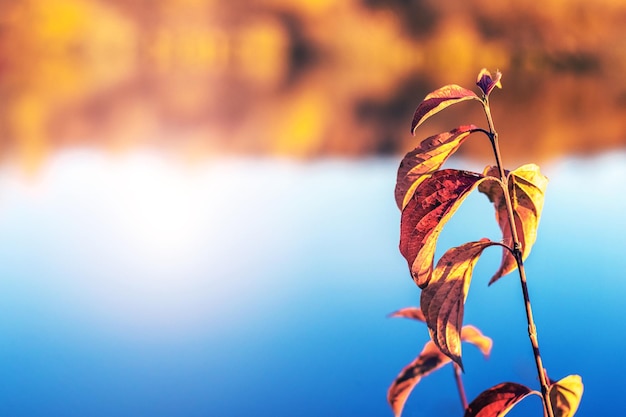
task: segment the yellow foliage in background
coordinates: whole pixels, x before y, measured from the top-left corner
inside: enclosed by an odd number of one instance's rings
[[[482,67],[504,71],[504,90],[493,97],[507,112],[498,116],[500,132],[511,140],[502,144],[521,158],[555,156],[567,150],[583,153],[625,146],[626,52],[616,46],[626,42],[626,6],[620,1],[603,0],[598,2],[547,0],[538,5],[520,0],[496,3],[484,0],[437,2],[433,0],[400,1],[396,0],[265,0],[222,2],[214,0],[54,0],[24,0],[19,2],[1,1],[0,75],[2,155],[16,157],[29,169],[36,169],[49,152],[75,145],[114,150],[143,146],[161,147],[191,158],[214,153],[277,154],[304,157],[327,155],[357,155],[404,151],[415,143],[408,133],[408,123],[415,106],[427,92],[450,82],[472,87],[474,74]],[[435,132],[453,128],[443,116],[425,127]],[[482,152],[478,144],[468,143],[465,153]],[[475,119],[476,109],[465,108],[458,111]]]

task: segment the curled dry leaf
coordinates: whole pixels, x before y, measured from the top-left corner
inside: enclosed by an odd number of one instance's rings
[[[461,352],[461,330],[463,319],[465,301],[468,291],[474,266],[484,249],[498,244],[487,239],[481,239],[480,241],[470,242],[448,250],[438,262],[428,286],[423,289],[421,296],[421,304],[432,339],[444,354],[451,358],[457,364],[462,367]]]
[[[507,182],[513,210],[516,227],[522,248],[522,259],[527,258],[536,240],[539,221],[541,216],[548,179],[540,173],[539,167],[534,164],[526,164],[507,174]],[[496,219],[503,234],[503,243],[512,248],[513,240],[501,182],[495,181],[484,181],[478,187],[479,191],[485,194],[494,205],[496,213]],[[513,271],[517,266],[515,258],[507,249],[503,249],[502,261],[500,267],[491,279],[489,284],[493,283],[503,276]],[[485,176],[499,177],[498,170],[495,166],[485,170]]]
[[[549,389],[549,394],[552,407],[554,413],[554,417],[572,417],[576,412],[580,403],[584,389],[581,377],[578,375],[570,375],[552,384]]]
[[[388,394],[387,399],[396,417],[400,416],[403,408],[409,395],[412,390],[422,378],[450,362],[450,359],[442,353],[432,341],[428,341],[418,357],[401,371],[388,390]]]
[[[401,309],[389,314],[389,317],[401,317],[408,318],[423,322],[426,322],[424,315],[419,307],[408,307]]]
[[[456,85],[446,85],[428,94],[416,109],[411,126],[411,133],[414,134],[416,128],[429,117],[452,105],[463,101],[475,99],[480,101],[480,98],[472,91]]]
[[[419,147],[406,154],[399,166],[395,191],[395,197],[398,207],[402,210],[406,205],[418,185],[430,174],[434,172],[441,167],[446,160],[456,151],[467,137],[478,129],[475,125],[461,126],[451,131],[432,136],[422,141]]]
[[[529,395],[534,394],[539,396],[542,394],[532,390],[525,386],[517,383],[508,382],[496,385],[484,391],[470,403],[463,417],[501,417],[507,414],[513,406]]]
[[[502,88],[501,82],[500,82],[502,75],[501,71],[496,71],[496,75],[492,77],[491,73],[487,69],[483,68],[478,75],[476,84],[477,84],[485,96],[487,96],[490,94],[494,87]]]
[[[407,261],[413,279],[420,288],[424,288],[429,282],[432,272],[436,243],[439,235],[444,225],[468,195],[484,177],[475,173],[450,169],[435,172],[419,184],[415,192],[401,214],[400,251]]]

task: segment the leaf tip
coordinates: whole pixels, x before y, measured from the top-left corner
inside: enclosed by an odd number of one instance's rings
[[[439,349],[450,359],[451,359],[454,364],[459,367],[460,370],[464,373],[465,373],[464,366],[462,361],[462,357],[460,345],[459,343],[459,348],[452,351],[447,347],[449,346],[438,346]]]
[[[412,136],[415,136],[415,132],[416,130],[421,124],[425,118],[421,111],[421,110],[423,106],[423,101],[417,108],[414,113],[414,116],[412,121],[411,126],[410,132]]]
[[[501,279],[504,276],[510,272],[511,271],[507,271],[502,267],[493,275],[488,283],[488,286],[490,286]]]

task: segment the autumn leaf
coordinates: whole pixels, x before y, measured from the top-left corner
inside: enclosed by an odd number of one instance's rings
[[[484,176],[466,171],[447,169],[438,171],[427,178],[420,184],[402,212],[401,218],[400,251],[407,261],[413,278],[417,285],[423,288],[428,284],[432,271],[436,242],[443,227],[448,220],[458,208],[462,202]]]
[[[488,96],[494,87],[502,88],[501,81],[502,73],[498,71],[496,72],[495,76],[492,77],[491,73],[487,69],[483,68],[478,75],[476,84],[477,84],[485,96]]]
[[[474,266],[485,248],[498,244],[487,239],[481,239],[480,241],[470,242],[448,250],[439,260],[428,285],[423,290],[421,296],[421,308],[424,313],[431,337],[441,351],[462,367],[461,352],[461,330],[463,321],[464,305],[468,291]]]
[[[446,85],[428,94],[416,109],[411,126],[411,133],[414,134],[416,128],[429,117],[452,105],[463,101],[475,99],[480,101],[480,98],[472,91],[456,85]]]
[[[425,376],[440,368],[450,362],[450,359],[442,353],[432,341],[428,341],[425,345],[423,350],[417,358],[403,369],[389,388],[387,399],[396,417],[400,416],[405,403],[410,393],[420,380]]]
[[[443,354],[432,341],[428,341],[421,352],[416,359],[404,368],[393,382],[388,391],[388,401],[396,417],[401,415],[404,406],[409,395],[416,385],[420,382],[421,378],[429,374],[451,362],[450,358]],[[477,346],[486,357],[488,357],[491,349],[492,341],[489,337],[483,335],[475,326],[463,326],[462,335],[462,340]],[[399,317],[414,318],[420,321],[423,316],[420,309],[416,307],[409,307],[396,311],[389,316],[394,317]]]
[[[389,314],[389,317],[401,317],[408,318],[423,322],[426,322],[424,315],[419,307],[408,307],[401,309]]]
[[[396,203],[401,210],[404,208],[411,197],[416,187],[426,178],[428,174],[431,174],[441,167],[446,160],[456,151],[467,137],[478,129],[475,125],[461,126],[451,131],[432,136],[422,141],[419,147],[406,154],[399,166],[395,191]]]
[[[514,214],[515,223],[522,249],[522,260],[527,258],[536,240],[539,221],[541,216],[548,179],[540,173],[539,167],[534,164],[526,164],[507,174],[508,188]],[[495,207],[497,221],[503,234],[503,241],[506,246],[513,247],[513,240],[502,185],[497,181],[484,181],[478,187],[479,191],[486,194]],[[491,279],[489,284],[493,283],[503,276],[513,271],[517,266],[516,260],[507,249],[503,249],[502,261],[500,267]],[[497,168],[492,167],[484,172],[486,176],[499,176]]]
[[[514,406],[527,396],[532,394],[541,395],[537,391],[531,390],[527,387],[523,385],[511,382],[507,382],[496,385],[484,391],[470,403],[463,417],[501,417],[507,414],[511,409]]]
[[[492,339],[482,334],[480,330],[474,326],[470,325],[466,325],[462,327],[461,334],[461,340],[472,344],[476,346],[482,353],[486,359],[489,358],[493,344]]]
[[[550,400],[554,414],[554,417],[572,417],[577,410],[582,397],[583,391],[584,389],[581,377],[578,375],[570,375],[552,384],[549,389]]]

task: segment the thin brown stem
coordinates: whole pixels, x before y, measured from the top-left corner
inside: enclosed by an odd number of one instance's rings
[[[454,363],[454,374],[457,387],[459,394],[460,399],[464,412],[468,407],[468,403],[461,374],[462,372],[458,364]]]
[[[483,102],[483,106],[489,127],[490,137],[501,181],[504,186],[503,192],[504,192],[507,212],[513,243],[512,253],[517,263],[528,325],[528,332],[532,347],[540,383],[544,407],[544,415],[550,417],[554,417],[554,415],[549,395],[549,385],[543,365],[540,353],[536,327],[534,321],[530,299],[528,291],[526,275],[523,260],[522,249],[516,225],[510,194],[508,191],[508,180],[504,170],[500,153],[498,142],[498,135],[494,126],[489,105],[488,97],[484,97]]]

